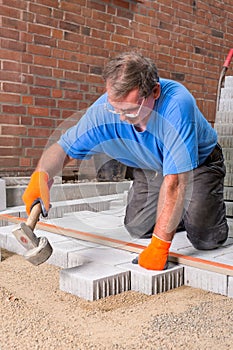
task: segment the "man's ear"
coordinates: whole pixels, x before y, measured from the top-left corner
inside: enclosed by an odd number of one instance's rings
[[[160,96],[161,90],[160,83],[157,83],[153,90],[153,95],[155,100],[157,100]]]

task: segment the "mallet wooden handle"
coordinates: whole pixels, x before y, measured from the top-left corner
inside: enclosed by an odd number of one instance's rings
[[[41,213],[41,205],[42,204],[38,203],[34,205],[27,219],[26,224],[26,225],[30,227],[32,231],[33,232],[36,225],[38,221],[39,217]]]

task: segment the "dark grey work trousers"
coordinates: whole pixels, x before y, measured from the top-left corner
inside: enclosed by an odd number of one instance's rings
[[[213,151],[202,165],[193,170],[190,181],[187,187],[183,216],[178,229],[186,230],[188,238],[196,249],[206,250],[210,249],[214,249],[220,246],[226,241],[228,234],[228,227],[226,217],[226,210],[224,200],[224,177],[226,172],[221,147],[217,144]],[[131,236],[135,238],[147,238],[151,237],[154,227],[156,219],[157,204],[161,185],[163,181],[163,176],[153,171],[144,170],[133,168],[133,184],[129,191],[124,224]]]

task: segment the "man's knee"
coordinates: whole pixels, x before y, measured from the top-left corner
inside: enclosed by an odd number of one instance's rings
[[[222,246],[227,239],[228,237],[228,233],[229,229],[226,221],[225,223],[220,226],[216,228],[208,229],[206,229],[204,233],[201,234],[196,232],[192,232],[192,233],[187,230],[187,236],[190,241],[194,247],[195,248],[199,250],[210,250],[218,248]]]

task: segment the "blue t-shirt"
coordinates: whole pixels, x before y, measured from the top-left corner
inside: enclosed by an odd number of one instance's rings
[[[204,162],[215,146],[217,142],[217,135],[215,131],[201,113],[196,104],[195,100],[188,90],[181,84],[172,80],[160,79],[161,89],[160,97],[156,101],[145,130],[142,132],[137,131],[134,126],[125,121],[121,121],[119,116],[108,111],[105,107],[113,108],[108,101],[106,93],[101,96],[86,112],[77,124],[69,129],[63,134],[58,142],[64,150],[70,157],[78,159],[88,159],[93,155],[99,153],[105,153],[110,157],[116,159],[129,166],[152,170],[162,173],[164,176],[168,174],[175,174],[192,170],[196,168]]]

